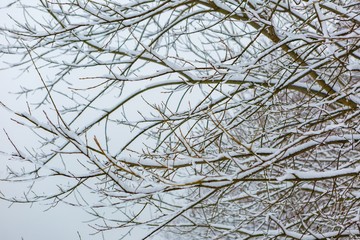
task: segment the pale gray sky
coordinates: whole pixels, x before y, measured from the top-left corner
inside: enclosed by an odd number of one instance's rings
[[[63,204],[59,204],[55,208],[45,211],[49,207],[45,204],[15,204],[10,207],[10,203],[0,199],[0,239],[9,240],[45,240],[49,239],[56,240],[66,240],[79,239],[78,231],[83,239],[102,239],[102,235],[88,236],[95,231],[89,227],[86,222],[93,218],[86,213],[82,209]],[[0,71],[0,101],[13,109],[21,112],[26,110],[26,99],[22,98],[16,99],[17,96],[10,93],[19,91],[21,84],[28,84],[39,80],[35,72],[31,71],[20,76],[19,69],[9,69]],[[14,151],[3,130],[4,128],[18,145],[30,147],[34,142],[29,131],[21,127],[9,119],[13,116],[7,111],[0,107],[0,151],[6,152],[10,152]],[[12,0],[3,0],[0,4],[0,23],[2,27],[6,25],[8,27],[13,24],[8,14],[16,19],[21,18],[21,10],[12,8],[3,8]],[[14,194],[23,191],[19,187],[8,183],[0,182],[0,191],[6,193]],[[0,155],[0,176],[5,176],[7,156]],[[114,231],[105,235],[107,240],[118,239],[121,237],[121,232]],[[0,57],[0,69],[8,66],[3,62],[10,62],[15,60],[7,56]],[[136,235],[127,239],[138,239],[139,233],[141,236],[141,230],[139,230]],[[6,44],[4,36],[0,36],[1,44]],[[27,3],[37,2],[32,0]],[[45,75],[47,70],[42,70]],[[37,96],[30,96],[31,99]]]

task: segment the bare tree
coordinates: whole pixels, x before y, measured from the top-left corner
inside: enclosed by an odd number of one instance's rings
[[[31,187],[23,197],[3,196],[7,200],[18,202],[47,201],[63,201],[83,207],[103,222],[93,225],[97,231],[146,227],[151,229],[145,239],[160,233],[195,239],[357,239],[360,234],[360,194],[359,183],[360,161],[360,4],[351,0],[226,0],[121,1],[117,0],[39,0],[36,6],[23,6],[25,22],[17,22],[13,29],[3,29],[11,44],[2,47],[2,53],[23,56],[21,61],[13,65],[37,69],[41,85],[33,89],[24,88],[20,94],[35,93],[43,99],[23,113],[16,113],[16,121],[35,132],[42,144],[39,149],[25,151],[10,137],[15,149],[11,156],[28,166],[23,170],[9,168],[8,181],[28,181]],[[56,187],[52,193],[38,194],[38,179],[56,179]],[[91,192],[99,198],[95,203],[87,201],[85,192]],[[49,68],[57,69],[52,76],[43,76],[42,71]]]

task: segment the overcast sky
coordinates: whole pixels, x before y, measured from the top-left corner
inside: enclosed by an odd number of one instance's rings
[[[30,240],[40,240],[51,239],[55,240],[74,239],[79,239],[77,232],[78,231],[84,239],[90,239],[86,235],[92,230],[82,221],[90,219],[81,209],[64,205],[61,205],[48,211],[44,212],[49,206],[37,204],[32,205],[27,204],[15,204],[10,207],[10,203],[0,200],[0,210],[1,214],[0,221],[0,238],[6,240],[15,240],[19,239]],[[13,92],[19,91],[21,82],[27,81],[33,81],[37,76],[32,72],[19,76],[19,69],[0,70],[1,77],[0,100],[9,107],[20,111],[26,107],[26,100],[23,98],[17,99]],[[9,152],[14,151],[11,146],[4,133],[5,128],[9,135],[13,137],[20,146],[27,145],[33,140],[24,133],[24,128],[20,127],[10,120],[11,114],[3,108],[0,108],[0,126],[1,130],[0,137],[0,151]],[[0,19],[1,25],[11,26],[12,22],[7,14],[15,18],[19,15],[20,11],[16,12],[12,9],[2,8],[0,14]],[[13,189],[14,185],[4,183],[0,181],[0,190],[3,192],[19,192],[19,189]],[[0,156],[0,174],[4,177],[6,156]],[[8,57],[2,56],[0,66],[3,68],[8,66],[4,63],[13,60]],[[9,0],[2,0],[0,6],[4,8]],[[3,36],[1,36],[1,44],[5,43]],[[92,239],[102,239],[99,235]]]
[[[102,239],[101,235],[88,236],[95,231],[89,227],[85,221],[93,219],[81,209],[63,204],[60,204],[46,212],[49,206],[44,203],[31,205],[27,204],[16,204],[12,205],[8,202],[0,200],[0,239],[9,240],[15,240],[19,239],[30,240],[65,240],[80,239],[79,233],[82,239]],[[31,71],[24,74],[20,75],[19,69],[8,69],[0,71],[1,76],[0,101],[12,109],[19,111],[26,111],[26,98],[21,98],[17,99],[17,95],[11,93],[19,91],[22,84],[28,84],[39,80],[35,72]],[[7,152],[12,152],[14,151],[3,130],[4,128],[18,145],[30,147],[33,142],[31,134],[11,120],[12,115],[3,108],[0,108],[0,151]],[[21,18],[21,11],[7,8],[3,8],[11,1],[7,0],[2,0],[0,4],[0,22],[2,27],[5,26],[9,27],[13,24],[8,14],[16,19]],[[9,183],[0,182],[0,191],[6,193],[17,193],[23,190]],[[6,162],[8,158],[4,155],[0,155],[0,176],[3,177],[6,171]],[[0,68],[7,68],[6,62],[11,62],[15,60],[7,56],[1,56]],[[115,231],[105,235],[107,240],[118,239],[121,237],[121,233]],[[129,237],[128,239],[137,239],[142,230],[139,230],[136,236]],[[6,44],[4,36],[0,36],[1,44]],[[26,3],[36,2],[36,0],[30,0]],[[42,70],[42,74],[46,74],[46,70]]]

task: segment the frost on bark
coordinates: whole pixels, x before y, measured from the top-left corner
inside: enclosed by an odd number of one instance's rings
[[[16,202],[61,201],[84,207],[89,213],[103,220],[94,223],[94,228],[99,231],[122,229],[128,231],[142,227],[149,229],[147,237],[163,234],[188,239],[357,239],[360,233],[359,175],[360,165],[360,4],[352,0],[307,1],[301,0],[215,0],[131,1],[39,0],[36,6],[23,6],[25,21],[17,21],[14,28],[3,29],[10,43],[2,48],[3,55],[12,54],[24,57],[14,66],[36,69],[39,85],[33,89],[23,88],[20,95],[34,94],[43,98],[22,113],[16,112],[15,120],[33,131],[42,144],[37,150],[16,145],[16,138],[8,136],[15,149],[10,158],[25,164],[26,168],[9,168],[8,182],[28,181],[31,187],[22,197],[2,196],[7,200]],[[36,192],[38,182],[55,182],[52,192]],[[86,201],[90,193],[96,196],[96,201]]]

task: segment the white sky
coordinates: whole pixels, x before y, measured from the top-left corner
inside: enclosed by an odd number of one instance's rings
[[[48,206],[44,204],[36,204],[32,205],[26,204],[15,204],[10,207],[10,203],[0,200],[0,239],[9,240],[15,240],[19,239],[30,240],[68,240],[79,239],[78,231],[82,239],[102,239],[101,235],[90,236],[88,235],[95,232],[85,222],[93,218],[81,209],[63,204],[60,204],[53,208],[47,211]],[[24,74],[19,77],[19,69],[8,69],[6,70],[0,70],[0,101],[15,110],[22,111],[26,111],[26,98],[21,98],[17,99],[15,95],[9,92],[16,92],[20,90],[21,83],[29,84],[29,81],[40,81],[34,71]],[[10,120],[12,116],[8,111],[0,107],[0,151],[6,152],[10,152],[14,151],[3,130],[4,128],[19,146],[29,146],[33,141],[30,134],[26,133],[24,128]],[[21,11],[16,11],[4,8],[12,0],[2,0],[0,4],[0,26],[11,26],[12,22],[8,15],[16,18],[21,16]],[[21,189],[14,189],[14,185],[2,182],[0,182],[0,191],[10,193],[21,192]],[[6,163],[7,157],[0,154],[0,176],[3,177],[6,170]],[[105,235],[105,240],[120,239],[121,233],[114,231]],[[4,62],[13,60],[6,56],[0,57],[0,69],[7,66]],[[136,234],[126,239],[139,239],[139,235],[144,234],[143,230],[139,229]],[[4,37],[0,35],[1,44],[5,43]],[[27,3],[36,2],[36,0],[31,0]],[[42,74],[47,74],[43,69]]]

